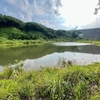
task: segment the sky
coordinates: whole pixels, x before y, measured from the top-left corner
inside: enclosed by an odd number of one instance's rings
[[[100,13],[99,9],[100,5],[100,0],[0,0],[0,13],[4,15],[7,15],[12,16],[21,20],[25,22],[36,22],[44,25],[50,28],[57,29],[62,29],[66,30],[73,29],[91,28],[95,28],[100,27]],[[96,14],[94,14],[94,11],[96,11]],[[97,10],[95,9],[96,7],[97,9]]]

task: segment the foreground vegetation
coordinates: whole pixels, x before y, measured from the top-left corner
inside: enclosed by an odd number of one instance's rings
[[[16,67],[5,67],[3,72],[0,72],[0,100],[100,100],[100,63],[97,63],[85,66],[72,65],[72,64],[69,60],[68,63],[67,63],[63,61],[61,66],[55,67],[54,68],[48,67],[41,67],[41,68],[37,70],[33,70],[29,72],[25,71],[23,67],[23,62],[21,62],[18,64],[16,64]]]

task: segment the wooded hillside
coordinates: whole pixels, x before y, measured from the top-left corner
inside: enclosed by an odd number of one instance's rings
[[[18,19],[13,17],[0,14],[0,37],[3,38],[1,37],[6,38],[11,40],[14,39],[20,39],[24,40],[25,38],[26,40],[35,39],[33,40],[40,38],[47,39],[62,38],[76,38],[78,36],[75,32],[71,33],[68,32],[64,30],[55,30],[47,27],[38,23],[32,22],[28,22],[26,23]]]

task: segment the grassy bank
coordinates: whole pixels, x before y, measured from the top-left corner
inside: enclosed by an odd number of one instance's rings
[[[90,43],[100,46],[100,40],[83,40],[85,39],[81,40],[82,39],[78,40],[75,40],[75,42],[81,42],[86,43]]]
[[[1,40],[0,41],[0,48],[12,47],[21,46],[25,46],[36,45],[40,45],[40,44],[52,42],[53,41],[41,39],[35,40],[11,40],[3,39]]]
[[[23,68],[23,63],[17,64],[15,68],[10,67],[5,67],[4,72],[0,72],[0,100],[100,100],[100,63],[97,63],[85,66],[81,66],[71,65],[71,63],[69,61],[68,64],[63,63],[62,66],[60,66],[53,68],[48,67],[42,68],[38,70],[34,70],[30,72],[26,72]]]

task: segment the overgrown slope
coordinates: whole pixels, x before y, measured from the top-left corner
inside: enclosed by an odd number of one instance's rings
[[[68,34],[70,33],[64,30],[55,30],[50,28],[46,28],[48,27],[42,25],[38,23],[32,22],[28,22],[26,23],[13,17],[0,14],[0,37],[4,37],[4,38],[12,40],[13,39],[31,40],[32,39],[34,40],[39,38],[48,39],[63,38],[75,38],[79,35],[77,34],[74,32],[72,32],[76,35],[71,34],[73,33]]]

